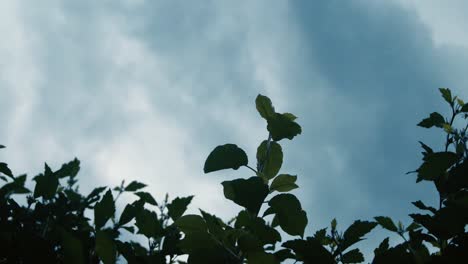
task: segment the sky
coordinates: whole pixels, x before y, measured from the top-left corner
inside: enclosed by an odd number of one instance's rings
[[[204,160],[216,145],[235,143],[246,151],[254,167],[256,146],[268,136],[265,123],[256,112],[254,101],[258,93],[269,96],[278,111],[295,113],[304,132],[292,141],[282,140],[285,157],[282,172],[298,175],[299,190],[294,191],[307,211],[309,220],[308,235],[325,226],[335,217],[343,228],[356,219],[371,219],[375,216],[388,215],[409,225],[408,213],[415,212],[410,202],[420,200],[435,205],[435,189],[428,183],[415,184],[415,175],[404,174],[420,166],[419,139],[438,149],[442,148],[441,134],[415,126],[432,111],[448,111],[436,88],[448,87],[462,98],[468,99],[468,80],[464,71],[468,65],[468,19],[464,14],[468,7],[467,1],[390,0],[314,1],[191,1],[119,0],[47,1],[1,0],[0,5],[0,122],[0,143],[9,147],[0,154],[16,174],[26,173],[31,177],[42,171],[45,162],[55,168],[77,156],[82,162],[80,189],[87,193],[96,186],[117,185],[123,180],[136,180],[148,184],[147,189],[160,201],[168,191],[170,197],[195,195],[190,211],[202,208],[227,219],[233,217],[240,208],[223,197],[221,181],[253,175],[248,169],[203,174]],[[378,233],[368,240],[375,245],[386,235]]]

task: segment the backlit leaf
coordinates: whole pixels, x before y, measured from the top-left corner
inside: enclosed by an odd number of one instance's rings
[[[210,153],[205,162],[204,168],[204,172],[207,173],[224,169],[233,169],[237,170],[239,167],[248,165],[248,159],[246,153],[242,149],[238,147],[234,144],[226,144],[224,145],[218,146]]]

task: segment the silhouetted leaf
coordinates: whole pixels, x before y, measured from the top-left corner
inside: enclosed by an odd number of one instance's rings
[[[122,212],[122,213],[119,220],[119,224],[120,226],[124,225],[129,222],[134,218],[136,217],[137,210],[136,209],[132,204],[127,204]]]
[[[417,181],[426,180],[432,181],[435,180],[446,172],[448,168],[449,168],[458,161],[458,157],[455,153],[451,152],[436,152],[427,155],[424,162],[418,169],[418,176]]]
[[[247,258],[249,264],[277,264],[281,263],[275,258],[275,255],[261,251],[257,251],[257,252],[250,253]]]
[[[293,255],[289,249],[282,249],[274,253],[275,256],[277,260],[281,262],[284,261],[289,258],[289,259],[293,259],[295,258],[294,253]]]
[[[98,187],[94,189],[93,190],[86,198],[86,200],[91,200],[99,195],[108,187]]]
[[[242,149],[238,147],[234,144],[226,144],[224,145],[218,146],[210,153],[205,162],[204,168],[204,172],[207,173],[224,169],[233,169],[237,170],[239,167],[248,165],[248,159],[246,153]]]
[[[114,216],[115,210],[115,206],[111,190],[108,190],[104,195],[102,199],[95,205],[94,210],[94,218],[96,229],[99,229],[105,225],[108,220]]]
[[[70,177],[72,178],[76,176],[80,169],[80,162],[76,157],[75,159],[67,163],[63,164],[59,170],[55,172],[56,176],[59,178]]]
[[[260,145],[257,150],[257,162],[263,166],[261,166],[262,170],[261,171],[266,178],[269,179],[273,178],[279,171],[281,167],[283,160],[283,154],[281,146],[277,142],[270,141],[269,154],[267,149],[268,141],[264,140]]]
[[[288,248],[293,250],[296,255],[297,259],[298,260],[302,261],[307,264],[316,263],[326,264],[330,263],[331,264],[336,262],[330,252],[323,247],[319,242],[314,239],[309,237],[305,240],[299,239],[288,241],[282,244],[283,247]]]
[[[451,106],[452,102],[452,97],[450,89],[446,88],[439,88],[439,90],[441,93],[441,94],[445,101],[447,101]]]
[[[293,121],[297,119],[297,118],[294,114],[290,113],[283,113],[282,115],[286,117],[290,120]]]
[[[175,221],[175,225],[180,228],[181,231],[187,234],[189,233],[196,232],[206,232],[207,230],[207,225],[203,218],[201,216],[197,215],[184,215]]]
[[[389,237],[388,237],[384,239],[374,251],[374,255],[376,256],[381,254],[388,250],[389,248]]]
[[[277,141],[281,140],[285,138],[292,139],[296,136],[302,132],[300,125],[293,121],[288,117],[278,113],[273,116],[275,117],[268,118],[267,123],[268,123],[267,128],[270,133],[271,133],[273,140]]]
[[[360,263],[364,261],[364,257],[362,253],[358,250],[360,249],[353,249],[343,254],[342,261],[344,263]]]
[[[388,230],[394,232],[398,232],[398,228],[397,227],[393,221],[390,217],[382,216],[377,216],[379,217],[374,217],[374,218],[377,222],[379,225]]]
[[[264,119],[268,120],[268,118],[273,117],[275,113],[275,111],[271,101],[269,98],[260,94],[259,94],[256,99],[255,101],[257,110]]]
[[[238,179],[231,181],[226,181],[222,182],[224,189],[224,196],[228,199],[245,208],[254,215],[257,215],[260,208],[265,198],[268,194],[268,187],[261,178],[255,176],[248,179]]]
[[[430,128],[434,126],[438,127],[442,127],[445,122],[445,121],[442,115],[436,112],[432,112],[429,117],[424,119],[419,123],[418,122],[418,126],[426,128]]]
[[[184,197],[180,198],[178,197],[174,199],[171,203],[167,205],[168,211],[168,215],[175,221],[186,211],[187,207],[190,203],[193,198],[193,196],[187,196],[189,197]]]
[[[423,143],[424,142],[419,141],[419,142],[424,150],[426,151],[422,153],[424,154],[422,155],[427,156],[425,155],[429,154],[433,153],[433,151],[430,147]]]
[[[126,186],[124,190],[128,192],[133,192],[143,188],[147,186],[147,185],[136,181],[132,181],[131,183]]]
[[[55,195],[59,182],[58,178],[56,177],[47,164],[45,164],[45,170],[44,174],[39,175],[34,178],[36,182],[36,184],[34,192],[34,196],[35,198],[42,197],[45,199],[52,199]]]
[[[414,231],[414,230],[419,228],[422,227],[418,224],[414,222],[413,222],[407,227],[406,227],[405,231],[409,232],[410,231]]]
[[[85,263],[83,253],[84,253],[81,241],[74,236],[70,233],[62,229],[60,231],[61,237],[61,243],[63,251],[64,257],[64,262],[67,263],[74,264],[78,264]]]
[[[276,191],[281,192],[287,192],[294,189],[298,188],[298,185],[295,184],[297,177],[298,176],[286,174],[281,174],[276,177],[275,177],[270,186],[270,192]]]
[[[138,196],[140,199],[146,203],[156,206],[158,205],[156,201],[152,196],[150,193],[146,192],[135,192],[134,194]]]
[[[152,238],[151,237],[155,238],[161,236],[163,232],[163,228],[162,225],[155,212],[147,210],[148,209],[142,209],[137,215],[135,224],[137,228],[138,226],[138,234],[142,234],[148,238]]]
[[[103,230],[104,231],[98,231],[96,235],[96,244],[95,248],[96,252],[101,260],[106,264],[114,263],[116,262],[116,258],[117,250],[116,245],[111,236],[107,232]]]
[[[4,145],[0,145],[0,149],[5,148],[5,146]]]
[[[8,176],[13,177],[13,175],[11,171],[6,163],[0,162],[0,172]]]
[[[434,207],[428,206],[425,205],[422,201],[418,200],[419,201],[413,202],[411,203],[416,206],[418,208],[422,210],[426,210],[430,211],[435,214],[437,211]]]
[[[224,232],[223,229],[226,225],[221,219],[214,215],[208,213],[200,209],[201,214],[207,225],[207,227],[210,233],[219,238],[222,238]]]
[[[344,233],[343,236],[343,241],[339,246],[340,251],[342,252],[348,248],[350,246],[362,240],[363,240],[363,236],[370,232],[377,224],[376,222],[373,222],[357,220],[351,225],[348,228]]]
[[[301,205],[299,201],[294,195],[290,194],[279,194],[272,198],[268,203],[271,209],[277,216],[280,227],[287,233],[291,235],[298,235],[303,236],[305,228],[307,224],[307,217],[305,211],[303,211]]]

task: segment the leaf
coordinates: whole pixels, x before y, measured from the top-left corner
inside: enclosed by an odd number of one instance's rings
[[[295,257],[291,252],[289,249],[282,249],[274,253],[275,256],[278,261],[284,261],[289,258],[290,259],[294,259]]]
[[[115,210],[115,206],[111,190],[108,190],[104,195],[101,200],[101,201],[96,204],[94,208],[94,220],[96,228],[97,229],[99,229],[105,225],[108,220],[114,216]]]
[[[421,227],[420,225],[414,222],[412,222],[405,230],[406,232],[413,231]]]
[[[298,188],[298,185],[295,184],[297,177],[298,176],[286,174],[280,174],[273,180],[270,186],[270,192],[276,191],[281,192],[287,192],[294,189]]]
[[[184,197],[180,198],[178,197],[174,199],[171,203],[167,205],[168,211],[168,215],[175,221],[180,217],[181,217],[186,210],[188,205],[189,205],[193,198],[193,196],[187,196],[189,197]]]
[[[83,250],[82,244],[80,240],[75,237],[70,233],[64,230],[65,229],[60,229],[61,240],[61,244],[63,251],[64,257],[64,261],[65,263],[76,264],[85,263],[84,259]]]
[[[374,218],[377,222],[379,225],[388,230],[394,232],[398,232],[398,228],[397,227],[393,221],[390,217],[382,216],[376,216],[378,217],[374,217]]]
[[[435,180],[446,172],[451,166],[457,162],[458,157],[455,153],[451,152],[436,152],[427,155],[423,164],[419,167],[417,171],[418,173],[417,182],[424,180],[432,181]]]
[[[224,169],[233,169],[237,170],[239,167],[248,165],[248,159],[246,153],[242,149],[238,147],[234,144],[226,144],[224,145],[218,146],[210,153],[205,162],[204,168],[204,172],[207,173]]]
[[[13,177],[13,175],[11,171],[6,163],[0,162],[0,172],[8,176]]]
[[[247,259],[249,264],[279,264],[280,262],[276,259],[275,255],[261,251],[257,251],[249,254],[248,255]]]
[[[435,214],[436,214],[437,210],[433,207],[429,206],[426,206],[422,201],[418,200],[419,201],[413,202],[411,203],[416,206],[418,208],[422,210],[426,210],[430,211]]]
[[[266,224],[264,219],[259,217],[254,216],[250,216],[250,214],[246,211],[242,211],[238,214],[235,225],[235,228],[241,228],[243,227],[248,230],[259,239],[262,245],[270,244],[274,244],[281,241],[281,236],[277,230],[270,226]]]
[[[330,252],[323,247],[318,241],[310,237],[305,240],[299,239],[288,241],[282,244],[283,247],[293,250],[296,255],[297,259],[306,263],[312,263],[331,264],[336,262]]]
[[[75,159],[67,163],[63,164],[59,170],[55,172],[55,173],[58,178],[62,178],[70,176],[72,178],[76,176],[80,169],[80,162],[76,157]]]
[[[418,122],[418,126],[426,128],[430,128],[434,126],[438,127],[442,127],[445,122],[445,121],[442,115],[436,112],[432,112],[428,118],[424,119],[419,123]]]
[[[290,120],[293,121],[297,119],[297,118],[294,114],[290,113],[283,113],[282,115],[286,117]]]
[[[450,89],[446,88],[439,88],[439,90],[441,93],[441,94],[445,101],[447,101],[451,106],[452,104],[452,97]]]
[[[59,186],[59,181],[55,174],[53,173],[47,164],[45,164],[45,173],[35,177],[36,184],[34,192],[34,196],[35,198],[42,197],[45,199],[51,199],[54,197],[57,190],[58,184]]]
[[[158,205],[156,201],[152,196],[150,193],[146,192],[135,192],[134,194],[138,196],[140,199],[146,203],[156,206]]]
[[[276,176],[280,169],[282,165],[283,159],[283,154],[281,146],[277,143],[272,141],[270,142],[269,153],[268,152],[268,141],[264,140],[260,145],[257,150],[257,160],[258,164],[261,164],[261,170],[260,170],[267,179],[271,179]]]
[[[208,213],[200,209],[201,214],[207,225],[209,232],[218,238],[222,238],[224,232],[223,228],[227,226],[226,225],[221,219],[214,215]],[[240,212],[244,212],[246,211],[242,211]]]
[[[256,99],[255,101],[256,105],[256,108],[259,113],[264,119],[268,120],[268,118],[270,118],[274,116],[275,112],[274,108],[270,99],[267,97],[260,94],[259,94]]]
[[[95,248],[96,252],[99,257],[104,263],[105,264],[112,263],[116,263],[117,248],[111,236],[105,231],[98,231],[96,235],[96,244]]]
[[[424,142],[419,141],[419,142],[424,150],[426,151],[422,153],[424,154],[422,155],[427,156],[429,154],[433,153],[433,151],[430,147],[423,143]]]
[[[94,189],[93,190],[86,198],[86,200],[92,200],[92,198],[94,198],[104,191],[107,187],[98,187]]]
[[[135,181],[133,181],[125,187],[124,191],[131,192],[133,192],[143,188],[147,186],[148,185]]]
[[[379,245],[379,247],[374,250],[374,252],[375,256],[380,255],[389,249],[389,237],[385,238]]]
[[[466,112],[464,113],[468,112],[468,103],[464,104],[460,111],[462,112]]]
[[[360,249],[354,249],[345,253],[342,258],[342,262],[345,263],[360,263],[364,261],[364,257],[362,253],[358,250]]]
[[[163,229],[162,225],[155,212],[147,210],[148,209],[143,209],[137,214],[136,219],[135,226],[138,227],[138,234],[142,234],[148,238],[156,238],[163,234]]]
[[[4,145],[0,145],[0,149],[5,148],[5,146]]]
[[[304,210],[303,211],[299,201],[294,195],[290,194],[279,194],[272,198],[268,203],[270,207],[275,213],[278,218],[278,221],[281,228],[287,233],[294,236],[295,235],[303,236],[305,228],[308,222],[306,214]]]
[[[189,233],[196,232],[206,232],[207,230],[207,225],[205,221],[201,216],[197,215],[193,215],[189,214],[191,215],[185,215],[181,217],[176,221],[175,220],[175,225],[180,228],[181,231],[187,234]]]
[[[285,138],[292,139],[299,134],[301,134],[302,130],[299,124],[298,124],[282,114],[276,113],[275,115],[267,120],[267,129],[271,134],[274,141],[279,141]]]
[[[119,225],[122,226],[129,222],[134,218],[136,217],[137,210],[136,209],[132,204],[127,204],[122,212],[122,213],[119,220]]]
[[[344,233],[343,236],[343,241],[339,246],[339,250],[336,252],[342,252],[348,248],[350,246],[362,240],[363,240],[363,236],[370,232],[377,224],[376,222],[373,222],[357,220],[351,225],[348,228]]]
[[[268,194],[268,187],[261,178],[255,176],[248,179],[238,179],[230,181],[226,181],[222,182],[224,189],[224,195],[227,199],[231,200],[235,203],[247,209],[252,215],[257,215],[264,200]]]

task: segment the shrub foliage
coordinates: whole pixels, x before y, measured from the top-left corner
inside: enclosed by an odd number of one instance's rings
[[[357,220],[348,227],[339,230],[336,219],[332,220],[329,227],[318,230],[313,234],[305,234],[309,219],[299,200],[291,191],[297,188],[297,176],[282,171],[283,153],[281,142],[297,137],[302,131],[293,114],[276,112],[270,99],[262,94],[257,97],[255,103],[260,116],[265,120],[269,136],[259,144],[254,162],[256,166],[250,166],[247,154],[235,144],[218,145],[208,156],[204,165],[204,173],[217,173],[221,170],[245,167],[251,170],[254,177],[240,178],[222,182],[224,197],[243,208],[232,220],[227,222],[210,213],[200,210],[199,214],[184,214],[194,196],[178,197],[169,201],[167,194],[164,201],[157,202],[150,193],[144,191],[145,184],[135,181],[112,188],[99,186],[87,194],[80,193],[76,183],[81,161],[74,159],[55,170],[45,164],[43,172],[33,178],[35,185],[33,191],[25,187],[27,175],[14,175],[6,163],[0,163],[0,179],[3,183],[0,192],[0,263],[113,263],[124,259],[129,263],[255,263],[274,264],[289,260],[306,263],[359,263],[364,261],[364,256],[356,245],[377,225],[402,237],[401,243],[395,242],[391,248],[388,237],[375,248],[372,263],[451,263],[468,262],[468,235],[466,231],[468,220],[468,166],[467,133],[468,105],[444,87],[439,90],[451,109],[451,115],[445,118],[437,112],[432,113],[417,125],[421,127],[441,129],[446,142],[441,150],[435,150],[421,142],[423,158],[420,166],[412,173],[416,174],[416,182],[431,181],[438,191],[439,202],[437,206],[426,205],[423,201],[412,202],[419,211],[409,215],[414,221],[406,226],[387,216],[378,216],[371,220]],[[116,214],[117,200],[123,194],[132,194],[136,199],[132,203],[120,205],[123,209],[120,215]]]

